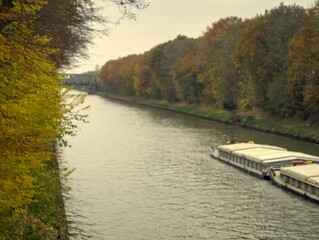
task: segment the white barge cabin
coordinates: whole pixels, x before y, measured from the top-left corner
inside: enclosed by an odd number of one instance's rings
[[[302,162],[302,163],[319,162],[319,157],[314,156],[298,152],[287,151],[287,149],[269,145],[255,144],[252,142],[248,143],[240,143],[224,145],[219,146],[211,148],[211,156],[220,160],[228,163],[243,170],[262,178],[269,178],[269,168],[276,166],[292,166],[295,161]]]
[[[315,201],[319,203],[319,164],[310,164],[308,165],[304,165],[289,167],[284,167],[270,172],[270,177],[273,183],[278,186],[286,189],[305,197]]]

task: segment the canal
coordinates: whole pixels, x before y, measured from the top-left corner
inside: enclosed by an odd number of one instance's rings
[[[268,181],[258,179],[210,157],[209,145],[223,144],[230,131],[240,141],[253,140],[258,143],[277,145],[292,150],[319,155],[319,146],[286,138],[262,133],[170,112],[107,99],[97,95],[88,95],[86,102],[90,106],[88,124],[81,124],[77,136],[68,139],[72,147],[63,149],[59,166],[74,170],[69,180],[64,182],[64,198],[69,227],[70,239],[121,240],[148,240],[193,239],[197,240],[224,239],[319,239],[319,206],[292,194],[275,187]]]

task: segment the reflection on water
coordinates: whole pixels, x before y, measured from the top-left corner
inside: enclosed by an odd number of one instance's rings
[[[319,235],[319,206],[273,186],[270,182],[258,179],[216,160],[209,158],[209,146],[213,144],[222,144],[231,129],[241,142],[253,139],[258,142],[278,145],[294,150],[319,155],[319,146],[229,126],[191,117],[114,101],[91,95],[87,97],[87,104],[91,105],[89,123],[81,126],[78,136],[70,139],[73,148],[63,149],[61,165],[76,169],[70,180],[64,183],[72,189],[64,194],[71,239],[99,239],[122,240],[193,239],[317,239]]]

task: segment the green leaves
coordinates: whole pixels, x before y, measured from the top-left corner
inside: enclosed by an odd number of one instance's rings
[[[227,17],[211,24],[203,35],[196,39],[191,39],[184,36],[179,36],[175,39],[158,45],[143,54],[131,56],[107,62],[101,69],[99,73],[99,78],[108,92],[126,95],[134,95],[166,100],[173,102],[177,101],[189,103],[209,104],[216,108],[232,111],[243,112],[256,109],[289,118],[296,116],[306,118],[316,114],[319,110],[318,84],[319,74],[319,33],[318,0],[313,7],[307,10],[297,5],[286,5],[282,3],[278,6],[250,19],[243,20],[237,17]]]
[[[11,24],[7,24],[1,31],[0,36],[0,148],[0,238],[9,239],[23,239],[26,233],[23,227],[24,222],[23,217],[32,215],[33,223],[47,225],[42,221],[52,221],[46,217],[45,209],[40,212],[34,213],[30,212],[31,207],[42,201],[44,195],[49,196],[53,202],[57,191],[51,193],[54,195],[47,195],[48,187],[53,187],[49,180],[58,174],[47,167],[54,159],[56,149],[54,147],[59,140],[66,134],[73,134],[75,127],[73,120],[81,120],[86,116],[76,112],[72,112],[74,106],[83,102],[82,96],[74,102],[65,102],[62,86],[63,77],[50,59],[50,55],[54,52],[51,48],[47,47],[48,40],[47,36],[34,35],[33,28],[30,24],[45,1],[30,1],[26,3],[19,1],[13,1],[14,5],[5,17],[12,20]],[[68,113],[68,121],[62,121]],[[56,180],[55,185],[60,184]],[[17,18],[22,21],[17,22]]]
[[[242,80],[245,79],[244,85],[250,85],[252,100],[252,104],[264,110],[283,116],[289,116],[291,112],[288,93],[286,88],[287,82],[287,73],[289,65],[288,56],[288,52],[290,41],[298,32],[303,21],[305,10],[301,7],[295,5],[287,6],[280,4],[280,6],[265,12],[266,13],[247,21],[245,28],[234,53],[234,58],[237,68],[241,70]]]
[[[81,107],[84,100],[84,95],[72,96],[63,89],[62,83],[63,77],[56,68],[70,64],[70,60],[78,54],[82,54],[90,40],[91,34],[98,32],[91,27],[96,23],[106,22],[98,13],[92,0],[31,0],[27,1],[11,0],[0,2],[0,153],[0,239],[49,239],[58,238],[56,229],[51,229],[58,226],[55,197],[59,194],[57,167],[54,163],[57,145],[64,146],[69,145],[64,139],[64,135],[74,135],[76,131],[76,121],[86,121],[87,115],[82,112],[88,107]],[[147,6],[144,0],[130,1],[118,1],[108,0],[119,5],[126,11],[122,13],[130,16],[132,9],[141,9]],[[122,74],[124,90],[131,90],[132,83],[125,79],[132,76],[124,69]],[[133,69],[133,64],[127,69]]]
[[[319,84],[318,80],[319,74],[319,49],[318,45],[319,41],[319,31],[318,27],[319,19],[318,11],[319,7],[319,3],[317,0],[313,7],[308,10],[304,21],[299,33],[292,39],[289,54],[291,64],[289,68],[288,91],[291,98],[296,113],[306,118],[311,117],[319,112]]]

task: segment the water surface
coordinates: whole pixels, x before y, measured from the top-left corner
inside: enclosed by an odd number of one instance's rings
[[[278,145],[293,150],[319,155],[319,147],[316,145],[244,129],[165,111],[109,100],[99,96],[89,95],[86,103],[92,106],[88,112],[90,124],[80,124],[81,129],[76,137],[69,139],[72,148],[62,149],[61,166],[75,169],[69,181],[63,183],[72,189],[64,193],[70,235],[71,239],[141,240],[202,239],[319,239],[319,206],[273,186],[270,182],[258,179],[221,162],[210,158],[208,146],[223,143],[231,130],[240,141],[256,140],[254,142]]]

